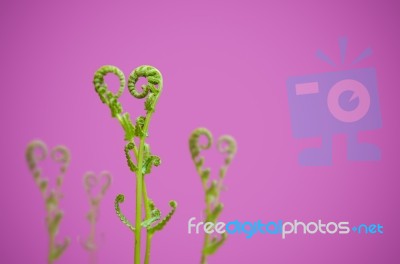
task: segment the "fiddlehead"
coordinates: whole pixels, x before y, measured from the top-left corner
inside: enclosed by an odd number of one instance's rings
[[[70,160],[70,154],[68,150],[65,146],[57,146],[52,150],[51,155],[54,161],[55,161],[62,164],[62,166],[61,168],[62,172],[65,172],[69,164]]]
[[[64,213],[59,208],[59,202],[62,197],[61,188],[63,182],[63,178],[67,170],[70,160],[70,155],[68,149],[63,146],[58,146],[53,149],[50,156],[55,162],[60,163],[60,171],[56,178],[56,187],[49,189],[48,180],[42,177],[42,172],[38,165],[39,162],[44,160],[47,156],[48,151],[45,143],[39,140],[35,140],[28,144],[26,151],[26,158],[29,169],[33,175],[36,184],[38,185],[43,197],[45,201],[46,215],[46,220],[50,243],[49,246],[48,258],[50,263],[59,258],[66,249],[70,242],[69,238],[64,239],[64,244],[55,244],[55,238],[59,230],[59,227]]]
[[[219,138],[217,142],[217,148],[221,153],[226,154],[226,157],[223,165],[220,170],[220,175],[219,179],[208,182],[210,174],[210,168],[205,169],[203,166],[204,164],[204,157],[200,156],[201,151],[211,148],[212,142],[212,136],[210,131],[205,128],[198,128],[193,131],[189,138],[189,149],[198,173],[201,178],[205,195],[206,206],[205,213],[205,222],[209,222],[216,223],[223,209],[223,204],[219,202],[219,199],[222,188],[222,181],[225,176],[227,168],[231,162],[236,152],[236,142],[233,137],[226,135]],[[220,238],[212,237],[208,234],[205,234],[203,250],[202,251],[201,263],[204,264],[207,262],[207,256],[213,254],[223,245],[227,238],[227,234],[223,233]],[[198,142],[201,136],[206,136],[207,144],[202,145]]]
[[[87,172],[84,176],[84,184],[85,190],[90,199],[96,199],[101,200],[110,186],[112,182],[112,177],[110,173],[106,171],[104,171],[100,173],[100,177],[98,177],[92,172]],[[93,189],[99,184],[102,179],[104,179],[104,181],[102,185],[99,193],[97,196],[93,196]]]
[[[100,68],[95,74],[93,82],[95,87],[95,90],[98,94],[102,102],[110,107],[111,113],[112,113],[112,117],[116,117],[118,114],[122,113],[122,107],[118,100],[118,99],[122,94],[125,87],[125,77],[121,70],[114,66],[107,65]],[[115,75],[119,78],[120,84],[117,94],[112,93],[108,88],[107,84],[105,82],[104,77],[110,73]]]
[[[223,135],[225,136],[221,136],[218,140],[217,145],[218,150],[222,153],[227,154],[223,165],[220,170],[220,176],[222,179],[225,175],[227,169],[235,155],[237,150],[237,146],[236,142],[234,138],[228,135]]]
[[[150,200],[145,190],[144,175],[150,174],[153,166],[158,167],[161,163],[161,158],[152,154],[149,146],[145,141],[148,136],[148,127],[153,113],[155,112],[156,104],[163,88],[163,81],[161,73],[154,67],[146,65],[138,67],[131,72],[128,79],[128,89],[131,95],[138,99],[146,98],[144,105],[146,115],[137,117],[134,124],[129,113],[123,113],[122,105],[118,101],[125,87],[125,76],[117,67],[108,65],[102,67],[95,73],[93,82],[97,93],[101,101],[110,108],[112,116],[118,119],[125,132],[125,139],[127,143],[124,150],[128,166],[132,172],[136,174],[136,220],[135,227],[131,224],[121,212],[119,204],[124,201],[124,195],[118,195],[115,201],[115,208],[118,216],[123,223],[129,227],[131,231],[135,232],[135,263],[140,263],[140,242],[141,238],[140,231],[142,227],[148,228],[161,217],[159,210],[151,207]],[[116,75],[119,79],[119,89],[117,93],[112,93],[105,82],[105,76],[110,73]],[[136,87],[141,76],[146,79],[147,83],[141,86],[141,92]],[[142,220],[141,209],[144,204],[146,215],[146,219]],[[145,262],[148,261],[149,247],[149,242],[146,245],[146,255]],[[150,234],[148,229],[147,241],[151,239]],[[135,157],[135,163],[132,159],[131,153],[132,151]],[[167,215],[169,221],[173,213]]]
[[[154,67],[145,65],[146,66],[141,66],[132,71],[129,77],[128,82],[128,88],[130,93],[136,98],[141,99],[147,97],[145,104],[145,109],[147,113],[155,111],[155,105],[160,94],[162,90],[162,76],[160,72]],[[141,86],[143,92],[139,92],[136,87],[137,82],[141,76],[142,77],[146,78],[148,83]]]
[[[117,216],[120,218],[121,222],[125,224],[132,232],[135,232],[135,228],[125,216],[121,213],[120,204],[121,203],[123,203],[125,198],[123,194],[120,194],[116,196],[115,201],[115,208]]]
[[[87,172],[84,176],[84,184],[85,190],[88,196],[91,196],[92,190],[97,184],[97,179],[94,173],[92,172]]]
[[[47,154],[47,148],[46,144],[42,141],[38,140],[34,140],[28,144],[26,151],[26,157],[28,164],[29,170],[34,171],[38,166],[38,162],[42,161],[46,158]],[[34,151],[39,150],[39,155],[36,155]]]
[[[54,161],[61,164],[59,175],[57,177],[56,181],[57,188],[61,188],[61,187],[63,180],[65,174],[69,165],[70,159],[70,154],[68,150],[65,146],[56,146],[51,152],[51,156]]]
[[[192,157],[192,159],[196,162],[200,154],[200,150],[205,150],[210,148],[213,142],[212,135],[210,131],[208,129],[204,128],[196,128],[192,133],[189,139],[189,147]],[[201,144],[200,145],[199,140],[201,136],[205,136],[207,140],[207,144]]]
[[[97,248],[96,239],[96,235],[95,233],[97,220],[98,220],[100,204],[107,191],[110,186],[112,181],[112,177],[109,172],[103,171],[98,177],[92,172],[88,172],[84,175],[83,179],[85,190],[89,198],[90,204],[90,209],[87,216],[91,227],[90,229],[90,233],[88,238],[83,245],[85,249],[92,252],[91,258],[95,258],[94,252]],[[101,183],[99,182],[103,182],[97,195],[94,195],[94,189]]]
[[[201,157],[200,154],[202,150],[206,150],[210,148],[213,142],[213,138],[211,133],[208,129],[204,128],[198,128],[194,130],[189,138],[189,151],[190,149],[192,159],[196,167],[196,168],[202,179],[204,181],[208,180],[210,174],[210,170],[209,168],[205,168],[203,167],[204,163],[204,157]],[[206,144],[200,144],[199,140],[204,135],[207,141]]]
[[[137,168],[137,167],[132,160],[130,153],[130,151],[135,149],[135,147],[134,143],[131,142],[126,145],[124,150],[126,159],[127,161],[128,166],[132,172],[136,172]]]
[[[150,218],[147,219],[141,223],[141,226],[146,228],[149,229],[153,223],[159,220],[161,216],[161,211],[157,208],[156,208],[154,203],[153,201],[149,199],[147,202],[150,210]]]
[[[45,143],[39,140],[36,140],[29,143],[26,150],[26,158],[28,165],[29,170],[30,170],[33,175],[35,182],[39,188],[43,196],[45,196],[46,192],[47,192],[48,180],[41,177],[42,172],[38,165],[39,162],[45,160],[46,157],[48,152],[47,147]]]
[[[175,201],[170,201],[169,206],[170,204],[171,209],[170,211],[164,218],[154,225],[148,228],[148,231],[152,234],[156,232],[157,231],[161,231],[166,225],[175,213],[177,206],[177,202]],[[161,213],[160,214],[161,216]]]
[[[112,177],[110,173],[106,171],[102,171],[104,172],[101,172],[99,177],[98,177],[92,172],[87,172],[84,176],[84,184],[85,190],[89,198],[92,207],[90,208],[97,210],[100,203],[106,193],[106,192],[110,186],[112,181]],[[103,179],[103,183],[98,194],[94,195],[94,190],[100,183]],[[93,211],[92,209],[91,212]]]
[[[147,144],[145,144],[144,147],[144,151],[143,160],[144,160],[142,169],[142,173],[143,175],[150,174],[151,172],[152,166],[158,167],[161,163],[161,160],[159,156],[153,155],[152,154],[150,150],[150,146]]]

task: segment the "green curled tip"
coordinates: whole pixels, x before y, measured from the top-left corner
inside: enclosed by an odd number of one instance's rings
[[[136,98],[141,99],[146,97],[150,93],[158,94],[162,89],[162,76],[158,69],[154,67],[146,65],[138,67],[132,71],[129,77],[128,82],[128,88],[130,93]],[[138,92],[137,87],[136,89],[136,84],[140,77],[145,77],[149,83],[142,85],[142,92]],[[155,88],[157,84],[158,88]]]
[[[122,71],[118,68],[114,66],[110,65],[106,65],[101,67],[96,71],[96,72],[94,76],[93,82],[96,91],[100,96],[101,97],[107,93],[111,93],[115,98],[119,98],[122,94],[125,87],[125,77]],[[110,73],[111,73],[115,75],[119,78],[120,84],[118,92],[116,94],[112,94],[108,89],[107,85],[105,82],[104,77]],[[104,102],[102,103],[106,103],[108,102]]]
[[[237,149],[237,144],[235,139],[231,136],[227,135],[223,135],[218,139],[217,146],[218,151],[222,153],[226,153],[227,155],[226,159],[225,160],[225,165],[229,165],[234,157],[236,153]],[[226,172],[226,167],[220,174],[223,176]]]
[[[212,144],[213,140],[212,134],[211,133],[208,129],[204,128],[196,128],[192,133],[189,138],[189,149],[191,153],[192,159],[196,166],[196,168],[201,169],[204,163],[204,157],[201,157],[200,154],[201,150],[205,150],[210,148]],[[200,145],[199,140],[201,136],[205,136],[207,141],[206,144],[201,144]]]
[[[43,141],[39,140],[34,140],[28,144],[26,151],[26,157],[30,171],[34,171],[37,166],[37,163],[44,160],[46,157],[48,153],[47,147],[45,143]],[[36,151],[39,150],[39,153]]]
[[[177,208],[177,204],[178,205],[176,201],[175,200],[171,200],[169,203],[169,205],[173,208]]]
[[[115,201],[119,203],[123,203],[125,198],[123,194],[118,194],[115,200]]]
[[[125,197],[124,196],[123,194],[118,194],[115,199],[115,207],[116,213],[122,223],[123,223],[133,232],[135,232],[135,228],[130,222],[121,212],[121,210],[119,204],[124,202]]]
[[[63,146],[59,145],[61,146],[56,146],[51,152],[51,156],[53,159],[53,160],[62,164],[65,166],[64,169],[64,171],[69,164],[70,162],[70,153],[67,147]]]
[[[223,135],[218,139],[217,146],[218,150],[222,153],[227,153],[231,155],[235,155],[237,150],[237,145],[236,141],[232,136],[228,135]],[[226,144],[225,146],[223,145]]]
[[[161,220],[155,225],[149,228],[148,227],[148,232],[151,234],[155,233],[157,231],[161,231],[166,225],[170,220],[174,214],[176,210],[177,206],[177,202],[173,200],[172,199],[169,203],[169,204],[171,208],[170,212]]]
[[[131,142],[127,144],[124,149],[125,155],[127,162],[128,166],[132,172],[136,172],[137,168],[137,167],[132,160],[131,157],[130,151],[134,149],[135,147],[134,143]]]

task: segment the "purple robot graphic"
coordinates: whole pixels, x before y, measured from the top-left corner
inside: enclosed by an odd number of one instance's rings
[[[302,151],[299,156],[299,161],[301,165],[315,166],[332,164],[332,138],[334,134],[343,133],[347,135],[347,160],[380,160],[380,151],[378,147],[372,144],[358,142],[357,135],[359,131],[372,130],[380,128],[382,124],[378,96],[376,77],[376,72],[374,68],[361,68],[342,71],[330,72],[297,77],[288,77],[287,86],[292,128],[294,138],[322,137],[322,145],[318,148],[309,148]],[[346,49],[346,39],[342,38],[340,42],[341,53],[343,62]],[[354,64],[371,54],[371,50],[367,49],[352,63]],[[333,65],[332,61],[323,52],[318,51],[317,56],[328,63]]]

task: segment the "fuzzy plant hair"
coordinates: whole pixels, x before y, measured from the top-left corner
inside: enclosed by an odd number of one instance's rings
[[[218,179],[214,180],[210,180],[211,168],[205,168],[204,165],[205,159],[200,155],[202,150],[210,149],[213,143],[213,138],[211,132],[205,128],[197,128],[191,133],[189,140],[189,147],[192,159],[195,165],[197,172],[200,176],[203,189],[205,193],[205,217],[204,222],[209,222],[216,223],[223,209],[223,205],[220,201],[220,194],[223,188],[223,181],[227,172],[228,167],[235,155],[237,149],[237,145],[235,139],[228,135],[221,136],[218,140],[217,145],[217,149],[222,153],[226,155],[223,165],[220,167]],[[214,254],[225,243],[227,236],[224,232],[219,238],[215,236],[213,237],[206,233],[204,239],[203,248],[201,254],[201,264],[206,264],[208,256]],[[199,139],[204,136],[207,140],[206,144],[200,144]]]
[[[144,116],[138,116],[133,123],[129,113],[123,111],[121,103],[118,101],[125,88],[125,77],[122,71],[114,66],[107,65],[102,67],[95,72],[93,83],[96,91],[99,96],[102,103],[107,105],[110,109],[112,117],[117,119],[125,132],[125,138],[126,144],[124,150],[125,155],[129,169],[136,177],[136,217],[134,225],[125,217],[121,211],[120,205],[125,199],[124,194],[119,194],[115,200],[115,209],[118,217],[134,234],[135,238],[134,259],[135,264],[141,263],[141,228],[146,229],[146,245],[144,263],[149,263],[150,259],[151,240],[154,234],[158,231],[162,230],[170,220],[176,209],[177,205],[176,201],[170,201],[171,211],[162,218],[160,211],[149,197],[145,181],[145,177],[151,173],[153,167],[158,167],[161,163],[161,159],[152,153],[149,145],[145,142],[148,137],[149,123],[155,111],[156,105],[163,87],[163,81],[161,73],[155,68],[147,65],[138,67],[131,72],[128,79],[128,89],[130,94],[137,99],[145,99],[144,106],[146,113]],[[109,90],[104,78],[108,74],[113,74],[117,76],[119,80],[119,89],[115,94]],[[147,79],[147,84],[141,85],[142,91],[137,90],[136,85],[140,77]],[[142,215],[142,210],[143,206],[145,213],[144,218]]]
[[[99,211],[100,204],[110,186],[112,181],[112,177],[110,173],[106,171],[102,171],[99,176],[92,172],[87,172],[84,176],[84,184],[85,190],[89,198],[90,205],[90,209],[87,215],[87,218],[90,224],[90,232],[88,237],[83,245],[85,249],[89,252],[90,256],[90,263],[97,263],[97,258],[96,251],[98,250],[98,246],[96,242],[96,224],[98,220],[99,216]],[[100,187],[99,193],[95,194],[94,192],[94,188]]]
[[[58,206],[63,196],[61,189],[63,182],[65,173],[66,173],[70,160],[70,155],[68,149],[63,146],[58,146],[51,150],[50,155],[54,161],[60,164],[59,174],[56,177],[56,183],[55,187],[50,187],[48,179],[42,177],[42,170],[39,166],[39,162],[45,160],[48,154],[48,150],[46,144],[38,139],[29,143],[26,150],[26,158],[29,169],[32,174],[36,184],[38,186],[43,198],[44,198],[46,211],[46,221],[49,238],[48,261],[49,264],[54,263],[55,260],[59,259],[70,243],[70,238],[65,238],[62,244],[56,243],[56,237],[58,233],[60,224],[63,217],[63,213]]]

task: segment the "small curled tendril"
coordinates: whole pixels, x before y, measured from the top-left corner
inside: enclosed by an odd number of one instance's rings
[[[202,179],[207,179],[210,173],[209,169],[204,169],[203,167],[204,161],[204,157],[200,157],[200,154],[201,150],[205,150],[210,148],[213,142],[213,138],[211,133],[208,129],[204,128],[196,128],[192,133],[189,138],[189,147],[191,154],[193,162],[194,162],[197,169],[201,175]],[[207,140],[206,144],[201,144],[200,145],[199,140],[201,136],[205,136]]]
[[[64,146],[56,146],[51,152],[51,156],[53,159],[55,161],[62,164],[61,169],[60,169],[62,174],[64,174],[66,171],[69,165],[70,161],[70,154],[68,149]]]
[[[150,146],[147,144],[145,144],[144,147],[144,153],[143,157],[144,161],[142,169],[142,173],[145,175],[151,173],[152,166],[159,167],[157,166],[161,165],[161,160],[159,156],[153,155],[152,154],[150,150]]]
[[[169,204],[171,208],[170,212],[160,221],[155,225],[149,228],[148,229],[149,233],[153,234],[154,233],[157,231],[161,231],[166,225],[174,214],[176,210],[177,206],[177,202],[173,200],[172,199]]]
[[[90,195],[92,190],[97,184],[97,179],[94,173],[92,172],[87,172],[84,176],[84,183],[85,191],[86,191],[88,195]]]
[[[153,201],[149,199],[148,202],[150,210],[150,218],[145,220],[141,224],[142,227],[149,228],[152,224],[160,219],[161,215],[161,214],[160,210],[156,208],[154,203]]]
[[[38,162],[43,161],[46,157],[48,152],[46,144],[42,141],[38,140],[34,140],[28,144],[26,151],[26,158],[28,163],[29,169],[33,172],[37,170],[37,168]],[[39,150],[39,155],[36,155],[34,151]]]
[[[133,232],[135,232],[135,228],[130,222],[121,212],[121,210],[119,204],[124,202],[124,198],[125,198],[123,194],[119,194],[115,199],[115,208],[117,216],[118,216],[122,223],[123,223]]]
[[[204,128],[196,128],[192,133],[189,139],[189,143],[190,151],[192,155],[192,159],[196,159],[199,155],[201,150],[209,149],[211,147],[212,143],[212,135],[210,131],[208,129]],[[206,136],[207,140],[207,143],[203,145],[199,143],[199,138],[202,136]]]
[[[136,172],[137,168],[137,167],[134,163],[131,158],[130,151],[134,149],[135,147],[134,143],[131,142],[127,144],[124,149],[125,155],[127,162],[127,163],[129,167],[132,172]]]
[[[218,150],[222,153],[227,153],[228,155],[225,161],[226,165],[230,164],[231,161],[236,153],[237,149],[237,145],[235,139],[231,136],[227,135],[223,135],[225,136],[221,136],[218,140],[217,145]]]
[[[226,163],[221,167],[220,172],[220,176],[221,178],[225,177],[226,172],[237,151],[237,146],[236,142],[234,138],[228,135],[222,135],[218,140],[217,145],[217,149],[222,153],[227,154],[227,158],[226,156],[224,163]]]
[[[48,180],[41,177],[42,172],[40,168],[38,167],[38,163],[46,158],[48,152],[47,147],[45,143],[39,140],[35,140],[28,144],[26,151],[26,158],[28,165],[28,167],[32,174],[34,178],[36,184],[39,188],[43,196],[47,192]]]

